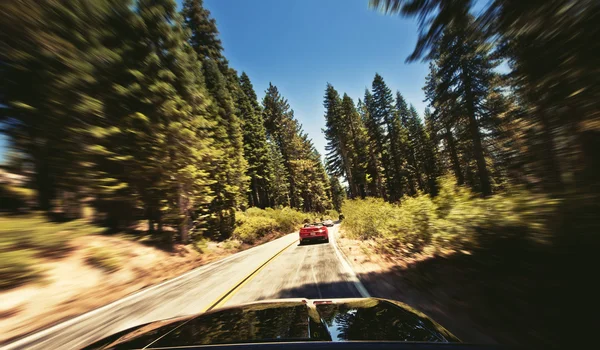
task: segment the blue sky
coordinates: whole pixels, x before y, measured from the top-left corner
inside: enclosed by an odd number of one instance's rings
[[[261,100],[268,83],[272,82],[288,100],[297,118],[313,140],[319,152],[324,153],[325,141],[321,129],[325,126],[323,100],[326,83],[331,83],[341,94],[348,93],[355,101],[363,96],[365,88],[370,86],[376,72],[380,73],[393,92],[397,90],[422,113],[425,107],[423,89],[428,64],[418,63],[405,64],[404,60],[413,51],[417,38],[417,24],[415,20],[385,15],[368,7],[368,0],[204,0],[205,6],[216,20],[226,55],[232,67],[249,75]]]
[[[417,27],[416,20],[385,15],[368,7],[368,0],[204,0],[205,5],[216,20],[226,55],[232,67],[240,72],[245,71],[251,79],[260,100],[269,82],[273,83],[288,100],[295,113],[296,118],[301,122],[320,152],[324,154],[325,141],[321,130],[324,126],[323,98],[326,82],[331,83],[341,94],[348,93],[355,101],[364,95],[365,88],[370,86],[376,72],[380,73],[393,91],[399,90],[422,114],[425,107],[422,89],[428,66],[422,63],[405,64],[404,60],[412,52],[417,38]],[[0,141],[0,159],[4,157],[6,140],[2,137]]]

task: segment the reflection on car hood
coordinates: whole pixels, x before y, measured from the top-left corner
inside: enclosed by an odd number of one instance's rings
[[[374,298],[312,300],[302,299],[287,299],[255,303],[216,310],[198,315],[155,322],[135,327],[118,333],[89,346],[85,349],[128,349],[132,348],[180,346],[258,342],[304,341],[349,341],[372,340],[435,342],[458,342],[459,340],[442,327],[424,315],[399,302]]]

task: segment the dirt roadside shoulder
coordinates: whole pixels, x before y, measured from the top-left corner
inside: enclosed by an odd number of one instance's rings
[[[374,297],[390,299],[403,302],[426,314],[449,330],[463,341],[484,344],[498,344],[497,340],[485,334],[484,330],[480,329],[465,310],[469,308],[460,308],[466,301],[460,299],[460,284],[455,285],[455,289],[441,288],[430,286],[416,285],[402,273],[404,268],[418,259],[422,259],[426,257],[420,257],[403,261],[393,261],[385,258],[376,252],[374,242],[350,239],[345,236],[341,228],[340,235],[337,240],[338,245],[342,252],[350,263],[356,274],[370,294]]]
[[[43,262],[44,278],[40,281],[0,292],[0,346],[108,304],[127,296],[181,275],[193,269],[222,259],[231,255],[262,244],[283,236],[279,233],[271,233],[253,244],[241,244],[233,246],[223,242],[208,242],[201,253],[189,246],[175,245],[170,252],[121,238],[102,236],[86,236],[75,239],[70,244],[74,247],[69,254],[59,259],[50,260]],[[89,263],[90,249],[110,249],[119,262],[119,268],[111,272]]]

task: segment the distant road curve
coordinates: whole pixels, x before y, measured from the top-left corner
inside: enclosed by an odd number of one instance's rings
[[[2,349],[78,349],[109,335],[133,326],[161,319],[204,312],[209,309],[268,299],[293,298],[328,298],[369,297],[368,293],[338,249],[336,243],[339,226],[330,228],[330,243],[299,245],[297,232],[198,268],[175,278],[131,295],[110,304],[5,345]]]

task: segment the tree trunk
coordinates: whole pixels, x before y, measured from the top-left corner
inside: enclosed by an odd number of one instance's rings
[[[44,156],[38,154],[35,164],[35,181],[37,192],[38,203],[39,209],[46,212],[50,212],[52,208],[52,200],[54,199],[53,186],[50,175],[49,168],[47,161]]]
[[[542,127],[542,140],[544,147],[543,161],[546,169],[545,173],[546,175],[545,180],[547,189],[554,193],[562,192],[563,186],[560,169],[556,156],[554,141],[554,138],[552,134],[553,129],[550,121],[542,107],[540,114],[540,119]]]
[[[148,232],[151,234],[155,233],[154,232],[154,222],[152,218],[150,217],[148,217]]]
[[[162,214],[160,210],[156,210],[156,214],[157,228],[158,234],[163,233],[163,225]]]
[[[261,205],[258,193],[258,186],[256,177],[252,177],[251,184],[251,197],[250,206],[262,207],[261,206]]]
[[[486,164],[477,120],[475,112],[475,103],[470,78],[463,66],[463,81],[465,88],[465,100],[467,111],[467,116],[469,120],[468,126],[472,141],[473,141],[473,151],[477,166],[477,169],[481,187],[481,192],[483,196],[489,196],[491,193],[491,186]]]
[[[179,189],[178,199],[179,213],[181,217],[181,221],[179,227],[180,237],[182,244],[187,244],[189,239],[189,217],[187,207],[188,207],[187,202],[183,195],[183,185],[179,182],[178,191]]]
[[[454,174],[456,178],[458,185],[464,185],[464,178],[462,173],[454,139],[450,126],[446,126],[446,132],[445,134],[448,145],[451,160],[453,167]]]

